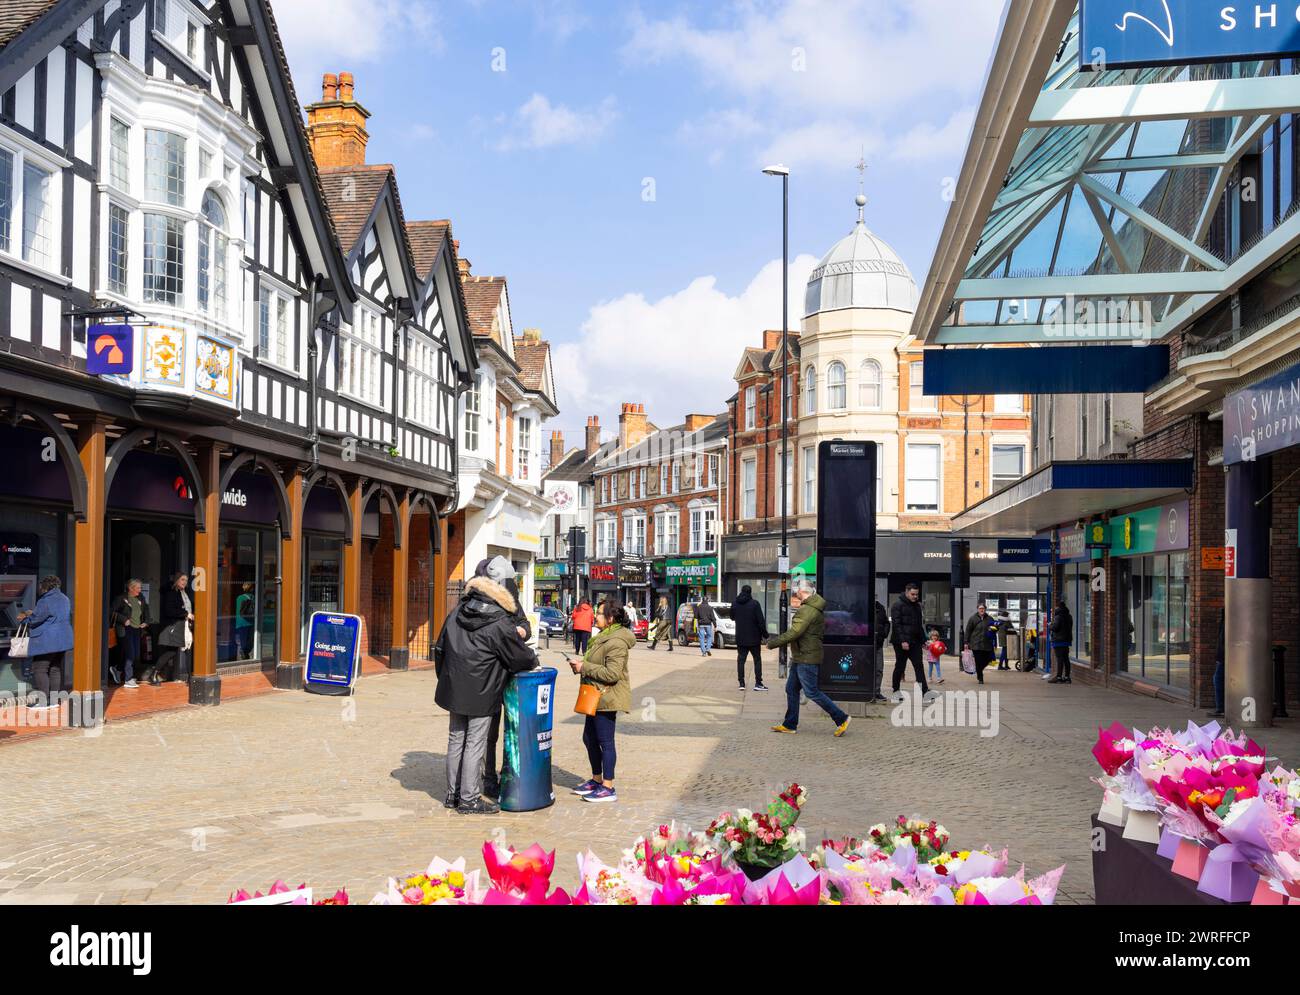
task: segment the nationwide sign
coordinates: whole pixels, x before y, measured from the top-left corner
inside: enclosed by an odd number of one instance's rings
[[[124,375],[133,372],[134,328],[125,324],[95,324],[87,328],[86,372],[91,375]]]
[[[1224,465],[1246,462],[1300,443],[1300,363],[1253,386],[1229,395],[1225,400],[1223,408]]]
[[[1107,69],[1266,58],[1300,53],[1300,4],[1295,0],[1236,2],[1214,2],[1210,0],[1081,0],[1080,25],[1080,63],[1082,69]]]

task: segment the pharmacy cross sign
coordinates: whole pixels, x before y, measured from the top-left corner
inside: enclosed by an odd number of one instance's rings
[[[1080,25],[1080,61],[1082,69],[1107,69],[1266,58],[1300,53],[1300,0],[1251,0],[1247,2],[1212,2],[1208,0],[1081,0]]]

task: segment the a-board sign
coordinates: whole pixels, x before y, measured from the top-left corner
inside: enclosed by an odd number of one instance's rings
[[[305,688],[315,693],[330,694],[351,694],[359,671],[359,643],[362,623],[359,616],[342,613],[316,612],[311,615],[306,660]]]

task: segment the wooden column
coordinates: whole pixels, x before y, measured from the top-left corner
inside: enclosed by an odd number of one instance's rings
[[[199,450],[197,462],[201,479],[197,483],[196,500],[204,502],[205,524],[203,531],[196,530],[194,564],[191,586],[194,615],[192,656],[193,666],[190,684],[190,704],[215,705],[220,703],[220,679],[217,673],[217,600],[221,498],[220,486],[221,464],[219,446],[215,443],[204,443]]]
[[[284,689],[302,688],[304,667],[301,658],[303,552],[305,547],[302,535],[304,511],[304,480],[301,471],[295,468],[286,484],[289,502],[291,522],[287,523],[287,535],[282,531],[279,570],[281,580],[279,604],[279,652],[275,686]]]
[[[430,525],[438,530],[437,549],[433,556],[432,573],[433,597],[432,641],[436,642],[447,617],[447,609],[450,562],[448,551],[448,533],[446,519],[436,518]]]
[[[73,661],[73,691],[78,707],[72,710],[74,724],[85,727],[97,726],[103,719],[102,663],[104,622],[104,603],[106,422],[96,420],[81,426],[77,439],[79,459],[87,481],[86,518],[74,526],[74,580],[71,593],[72,597],[74,638]]]
[[[410,513],[410,494],[406,492],[394,510],[394,544],[392,560],[392,601],[391,616],[392,622],[391,645],[389,651],[389,665],[391,669],[404,670],[409,668],[408,594],[409,587]]]
[[[344,497],[351,509],[352,533],[344,547],[343,570],[343,609],[345,613],[360,615],[361,581],[361,564],[362,546],[361,533],[363,513],[362,490],[362,480],[358,478],[350,483],[348,491]]]

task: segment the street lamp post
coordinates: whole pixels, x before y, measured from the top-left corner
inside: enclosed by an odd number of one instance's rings
[[[765,175],[782,177],[783,194],[782,319],[781,374],[781,436],[782,442],[780,487],[781,491],[781,533],[780,558],[787,571],[782,577],[788,577],[789,546],[788,541],[788,430],[790,413],[787,409],[788,399],[788,368],[789,346],[788,338],[789,216],[789,169],[780,164],[763,169]],[[780,609],[781,631],[786,631],[789,624],[789,601],[788,580],[782,579],[783,588]],[[779,676],[784,678],[788,671],[787,649],[783,645],[779,652]]]

